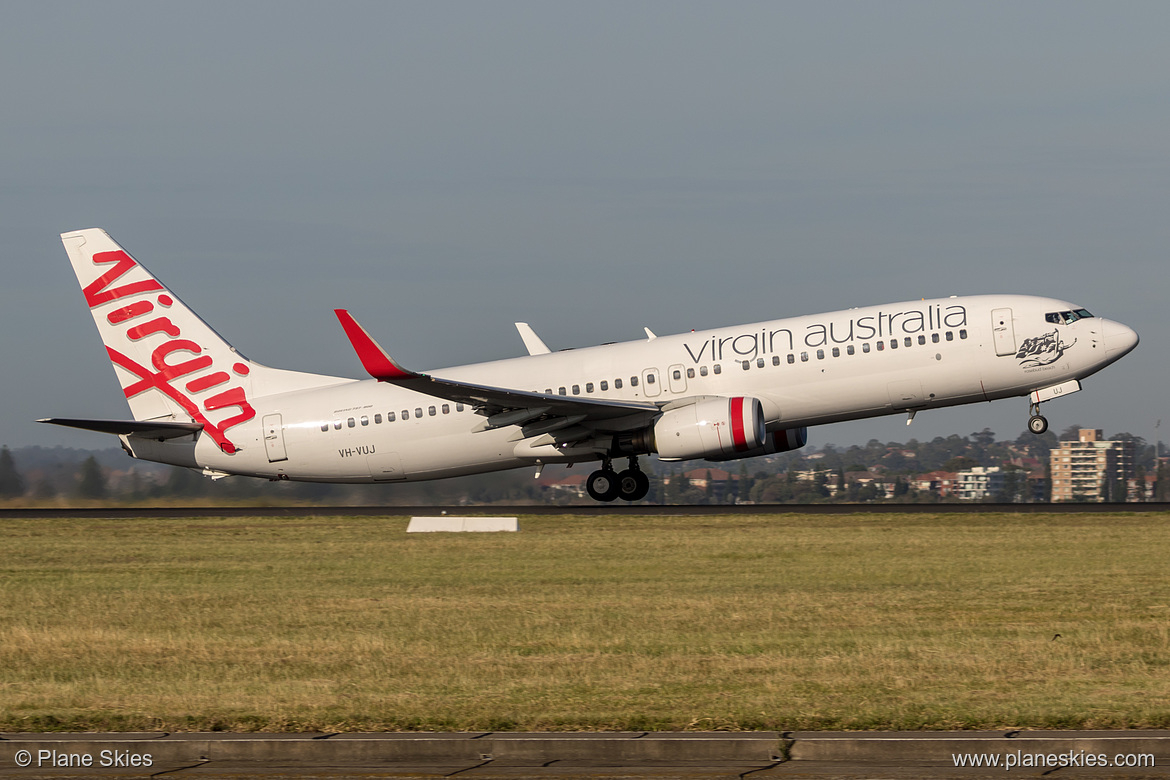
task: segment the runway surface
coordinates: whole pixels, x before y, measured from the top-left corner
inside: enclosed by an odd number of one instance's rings
[[[707,732],[545,733],[232,734],[228,733],[0,734],[0,778],[131,777],[217,778],[240,777],[292,778],[337,777],[600,778],[936,778],[1031,777],[1170,778],[1170,731],[994,732]],[[978,758],[979,762],[997,761],[998,768],[959,767]]]
[[[246,517],[378,516],[488,515],[669,516],[811,514],[825,515],[874,514],[972,514],[995,513],[1024,514],[1147,513],[1170,512],[1170,503],[1116,503],[1000,504],[974,503],[952,504],[801,504],[703,505],[597,504],[578,506],[527,505],[439,506],[298,506],[251,507],[231,506],[217,507],[195,506],[55,508],[49,507],[0,509],[0,519],[39,518]]]

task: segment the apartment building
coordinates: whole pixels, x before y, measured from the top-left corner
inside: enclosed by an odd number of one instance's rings
[[[1052,502],[1084,501],[1088,502],[1123,501],[1129,499],[1127,487],[1135,478],[1134,462],[1135,453],[1132,441],[1105,440],[1101,429],[1080,429],[1078,441],[1061,442],[1060,448],[1052,451],[1050,456],[1052,487]]]
[[[970,469],[960,471],[956,474],[954,494],[961,500],[970,501],[978,501],[993,497],[1004,489],[1005,475],[1000,467],[975,467]]]

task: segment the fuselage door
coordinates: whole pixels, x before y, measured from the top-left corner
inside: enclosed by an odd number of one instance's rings
[[[265,446],[269,462],[277,462],[287,460],[287,456],[283,436],[282,418],[280,414],[270,414],[264,416],[262,421],[263,425]]]
[[[1014,355],[1017,351],[1012,314],[1012,310],[1008,308],[1002,308],[992,310],[993,337],[997,356]]]
[[[649,368],[642,371],[643,396],[648,397],[657,397],[661,392],[661,379],[660,372],[655,368]]]
[[[681,364],[677,364],[669,367],[668,372],[668,380],[670,392],[679,394],[685,393],[687,388],[686,371],[685,367]]]

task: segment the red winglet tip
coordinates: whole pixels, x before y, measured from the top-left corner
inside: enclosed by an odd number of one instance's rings
[[[346,309],[334,309],[335,313],[364,367],[371,376],[381,381],[412,378],[414,374],[401,368],[352,316]]]

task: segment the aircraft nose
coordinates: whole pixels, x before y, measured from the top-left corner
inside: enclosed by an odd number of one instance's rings
[[[1119,322],[1108,320],[1104,320],[1102,330],[1107,356],[1113,359],[1119,358],[1134,349],[1139,342],[1139,336],[1133,329]]]

